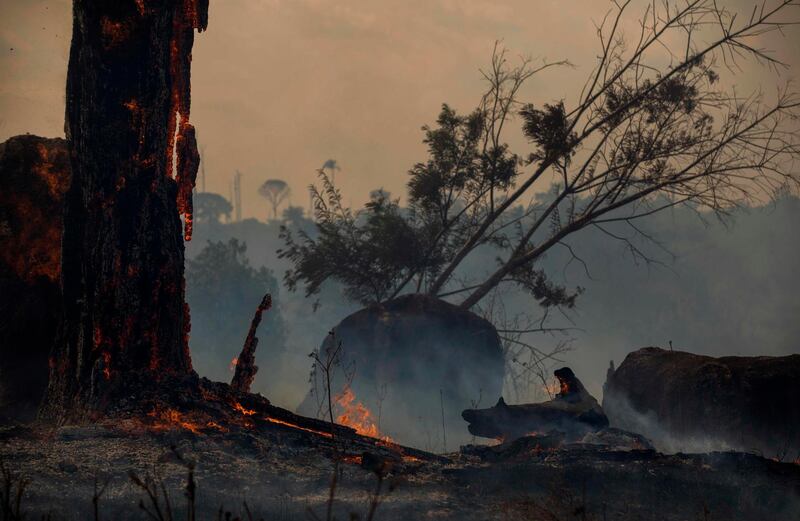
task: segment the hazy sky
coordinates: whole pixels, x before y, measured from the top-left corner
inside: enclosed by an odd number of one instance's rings
[[[292,203],[307,205],[306,186],[315,179],[315,170],[328,158],[336,158],[343,168],[337,179],[348,202],[361,204],[370,190],[381,186],[397,195],[403,194],[408,168],[425,157],[420,126],[434,120],[443,101],[465,111],[475,106],[484,88],[478,69],[488,63],[495,40],[501,39],[512,54],[551,60],[569,59],[575,67],[546,72],[530,81],[522,97],[538,103],[574,97],[592,65],[598,50],[594,25],[611,6],[603,0],[211,0],[209,31],[196,38],[193,66],[193,117],[205,154],[208,190],[228,195],[233,170],[242,170],[244,215],[265,218],[268,209],[255,190],[267,177],[285,178],[294,190]],[[64,89],[71,25],[70,0],[0,0],[0,139],[27,132],[48,136],[63,135]],[[779,58],[797,64],[797,38],[769,41]],[[761,74],[749,68],[735,78],[738,88],[746,90],[761,86],[771,92],[773,85],[760,85]],[[634,2],[627,19],[631,30],[643,4]],[[743,8],[754,3],[737,0],[726,3]],[[796,75],[797,66],[783,76],[787,80]]]

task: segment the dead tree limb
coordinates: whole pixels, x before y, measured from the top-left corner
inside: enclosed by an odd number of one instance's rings
[[[256,335],[257,329],[261,321],[262,313],[266,310],[270,309],[272,305],[271,294],[266,294],[259,305],[252,320],[250,328],[242,350],[237,360],[235,372],[231,384],[232,388],[239,392],[250,392],[250,387],[259,368],[255,365],[255,352],[258,342]]]

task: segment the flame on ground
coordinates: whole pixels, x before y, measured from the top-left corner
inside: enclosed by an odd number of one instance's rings
[[[353,428],[358,434],[380,439],[388,442],[392,442],[391,438],[387,436],[382,436],[377,426],[369,409],[362,403],[357,400],[351,388],[348,386],[343,389],[342,394],[335,398],[335,402],[342,412],[336,419],[337,423]]]

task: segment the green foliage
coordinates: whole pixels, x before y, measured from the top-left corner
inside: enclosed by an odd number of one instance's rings
[[[271,293],[276,304],[280,303],[279,284],[271,272],[263,267],[257,270],[250,266],[246,256],[246,245],[234,238],[226,242],[211,242],[194,258],[186,261],[187,298],[192,314],[192,332],[190,343],[194,357],[200,357],[205,364],[218,364],[210,369],[217,374],[226,375],[231,358],[239,354],[255,310],[265,293]],[[261,359],[269,359],[285,349],[285,326],[280,314],[280,306],[276,305],[264,315],[258,334],[260,340],[257,357]]]
[[[445,226],[459,200],[463,203],[464,196],[481,194],[491,187],[495,189],[508,189],[518,174],[519,157],[508,152],[507,144],[492,145],[488,139],[487,116],[481,108],[465,116],[460,116],[445,103],[438,117],[436,127],[423,126],[425,137],[423,141],[427,146],[429,158],[425,163],[417,163],[409,172],[411,177],[408,183],[408,193],[411,206],[428,217],[437,217]]]
[[[570,129],[570,123],[565,110],[564,105],[561,101],[554,105],[544,104],[543,109],[537,109],[531,104],[527,104],[521,109],[520,114],[523,119],[523,132],[528,139],[537,146],[537,150],[529,155],[529,163],[544,161],[563,162],[567,163],[575,152],[574,147],[576,136]]]
[[[281,235],[287,246],[278,255],[290,260],[293,267],[286,272],[285,282],[292,292],[302,283],[308,295],[317,294],[327,279],[343,283],[347,297],[364,305],[386,300],[395,296],[413,281],[418,292],[440,273],[442,266],[451,261],[475,229],[480,216],[491,210],[496,192],[509,189],[518,175],[519,157],[509,152],[506,143],[492,144],[485,112],[479,109],[463,117],[444,104],[434,127],[423,127],[429,157],[427,161],[414,165],[410,172],[408,208],[403,208],[383,190],[373,191],[368,203],[359,212],[343,207],[340,194],[324,171],[319,172],[323,190],[311,187],[315,208],[316,234],[284,226]],[[546,283],[545,275],[540,272],[538,282],[527,281],[521,271],[518,281],[544,305],[574,304],[574,295]],[[503,234],[486,235],[482,242],[503,248],[510,244]]]
[[[222,216],[229,218],[232,211],[232,206],[224,197],[218,194],[206,192],[202,192],[193,195],[194,217],[197,222],[210,222],[219,223]]]
[[[315,202],[316,232],[314,239],[306,230],[293,230],[286,226],[282,227],[281,236],[286,243],[286,248],[279,251],[279,256],[290,260],[295,266],[286,272],[285,280],[290,290],[295,290],[301,281],[305,284],[307,295],[317,294],[325,280],[334,279],[343,283],[347,297],[363,304],[382,301],[390,295],[407,270],[417,268],[419,261],[425,257],[424,240],[403,213],[396,200],[391,200],[387,192],[374,191],[370,200],[362,211],[354,212],[342,206],[341,196],[324,173],[320,173],[324,188],[323,192],[312,190]]]

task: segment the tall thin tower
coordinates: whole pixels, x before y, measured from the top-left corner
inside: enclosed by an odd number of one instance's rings
[[[234,201],[235,217],[235,221],[238,222],[242,220],[242,213],[241,190],[241,179],[243,175],[239,170],[236,170],[233,181]]]
[[[200,163],[201,177],[201,181],[200,186],[201,192],[206,193],[206,172],[205,165],[206,161],[205,146],[200,146],[200,156],[201,160]]]

